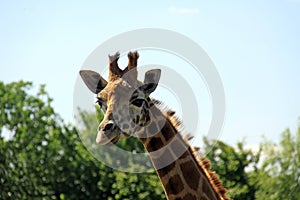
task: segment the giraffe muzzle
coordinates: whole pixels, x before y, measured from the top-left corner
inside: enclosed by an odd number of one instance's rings
[[[98,128],[98,131],[96,139],[96,143],[100,145],[106,145],[113,144],[117,143],[120,137],[120,136],[118,133],[117,127],[115,123],[111,120],[104,124],[100,124]]]

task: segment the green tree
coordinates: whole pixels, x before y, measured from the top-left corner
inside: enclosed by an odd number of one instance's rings
[[[218,174],[225,188],[227,188],[228,194],[232,199],[239,200],[251,200],[255,199],[255,194],[258,189],[256,185],[257,181],[256,175],[258,171],[258,163],[260,158],[261,150],[255,153],[249,149],[245,149],[244,145],[245,144],[241,142],[237,143],[237,147],[235,148],[220,141],[210,141],[205,138],[204,140],[205,144],[205,150],[208,158],[211,162],[213,172],[214,170]]]
[[[90,113],[80,110],[79,115],[81,122],[79,133],[75,127],[64,122],[51,106],[52,100],[45,90],[45,86],[41,85],[35,93],[32,83],[20,81],[6,84],[0,81],[0,199],[106,199],[110,200],[143,199],[166,199],[160,182],[155,172],[140,174],[125,173],[120,171],[116,171],[106,166],[94,158],[89,151],[99,152],[103,147],[95,145],[96,129],[98,125],[97,118],[101,119],[103,115],[98,109],[96,113]],[[209,141],[205,139],[205,148],[208,157],[212,163],[212,167],[219,175],[230,196],[234,199],[299,199],[300,189],[300,127],[294,136],[288,129],[283,133],[279,143],[264,142],[257,153],[245,148],[243,143],[238,143],[236,147],[232,147],[220,141]],[[101,156],[107,157],[111,163],[125,165],[134,170],[140,167],[136,161],[131,159],[126,160],[116,153],[112,155],[108,154],[103,150]],[[144,152],[144,148],[137,138],[132,137],[117,144],[119,148],[136,153]],[[82,140],[88,141],[88,144],[83,145]],[[6,138],[8,132],[12,137]],[[145,161],[150,160],[145,155]]]
[[[21,81],[8,84],[0,83],[0,106],[1,110],[0,115],[0,131],[1,152],[0,165],[0,199],[30,199],[34,198],[41,199],[75,199],[80,198],[97,199],[101,198],[101,192],[97,185],[103,178],[103,171],[99,172],[99,167],[85,150],[78,137],[76,129],[69,125],[65,125],[62,119],[56,114],[51,106],[52,100],[46,92],[43,84],[34,95],[33,89],[33,84]],[[2,130],[7,130],[14,135],[10,140],[4,140]],[[112,171],[111,169],[104,168],[105,170]],[[109,194],[111,191],[103,191]]]
[[[108,199],[112,200],[117,199],[164,199],[164,195],[156,174],[128,174],[115,171],[93,158],[83,145],[79,137],[77,130],[73,126],[65,124],[63,120],[54,111],[51,105],[52,100],[45,90],[45,86],[40,86],[35,94],[33,91],[33,87],[32,83],[20,81],[7,84],[0,82],[0,195],[0,199]],[[88,136],[92,138],[91,133],[94,133],[96,127],[89,126],[89,121],[96,121],[96,119],[84,121],[85,127],[93,129]],[[4,139],[4,132],[8,132],[13,135],[10,139]],[[140,145],[133,142],[134,146],[139,147]],[[124,148],[128,148],[126,142]],[[86,118],[92,118],[87,115]]]
[[[290,130],[288,129],[282,133],[281,139],[278,144],[271,142],[266,142],[263,144],[264,156],[263,163],[259,175],[259,180],[258,184],[259,190],[256,195],[257,199],[268,199],[272,200],[279,199],[300,200],[300,125],[295,135],[291,134]]]

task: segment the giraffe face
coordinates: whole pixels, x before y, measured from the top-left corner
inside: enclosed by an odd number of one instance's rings
[[[135,132],[149,123],[150,119],[149,109],[150,107],[150,101],[149,94],[145,91],[145,87],[142,83],[138,83],[139,86],[133,85],[126,80],[121,78],[113,82],[108,83],[106,87],[97,94],[98,102],[105,114],[103,121],[99,124],[98,129],[98,133],[96,141],[99,144],[117,143],[119,139],[126,138],[130,136]]]
[[[134,76],[125,69],[123,74],[119,76],[112,76],[108,82],[97,73],[89,70],[81,70],[80,74],[84,82],[91,91],[97,95],[98,102],[105,114],[103,120],[99,125],[97,131],[96,143],[104,145],[118,142],[120,139],[129,137],[134,133],[138,131],[149,123],[150,119],[150,105],[151,101],[149,96],[157,87],[161,71],[157,69],[150,70],[146,72],[144,81],[142,82],[136,80],[136,74]],[[128,53],[129,60],[129,64],[134,63],[136,64],[137,56],[132,62],[132,53]]]

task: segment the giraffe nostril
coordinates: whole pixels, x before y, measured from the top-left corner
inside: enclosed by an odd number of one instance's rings
[[[113,123],[109,123],[107,124],[106,124],[103,130],[104,131],[112,130],[113,128]]]

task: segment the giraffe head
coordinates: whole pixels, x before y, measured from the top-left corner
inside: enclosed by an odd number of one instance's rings
[[[104,118],[98,127],[96,142],[103,145],[111,143],[115,143],[122,139],[130,136],[149,123],[150,119],[150,111],[151,101],[149,96],[156,88],[160,79],[161,69],[156,69],[150,70],[145,73],[145,77],[143,82],[137,80],[137,62],[139,55],[137,52],[128,52],[128,66],[123,70],[118,67],[118,60],[120,55],[117,51],[117,53],[109,57],[109,77],[108,82],[100,75],[96,72],[88,70],[81,70],[80,74],[84,82],[90,90],[93,93],[97,94],[97,102],[101,107],[104,113],[105,113]]]

